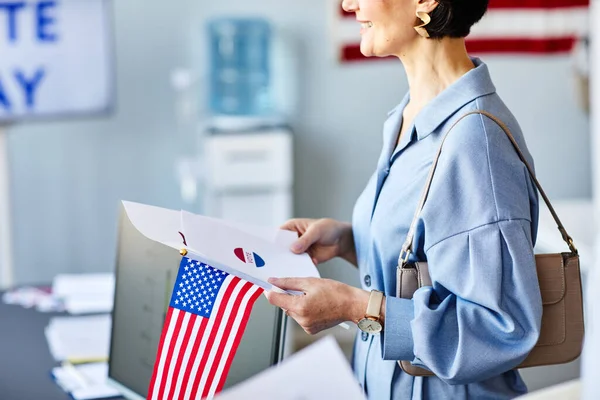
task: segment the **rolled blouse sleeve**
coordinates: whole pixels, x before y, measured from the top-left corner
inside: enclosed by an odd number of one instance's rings
[[[467,134],[458,132],[448,143],[449,150],[439,165],[440,176],[430,194],[430,211],[424,218],[435,218],[420,223],[421,249],[429,265],[433,286],[420,288],[411,300],[387,296],[382,350],[384,360],[411,360],[414,365],[429,369],[449,384],[467,384],[498,375],[517,366],[527,355],[539,338],[542,308],[534,258],[531,217],[521,210],[529,210],[530,188],[523,177],[523,167],[502,131],[495,131],[491,140],[489,131],[495,128],[473,118],[465,125]],[[445,220],[446,231],[427,240],[427,227]]]

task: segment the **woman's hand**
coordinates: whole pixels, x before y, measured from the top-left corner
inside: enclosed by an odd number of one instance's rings
[[[332,280],[316,278],[270,278],[269,282],[282,289],[304,292],[304,295],[293,295],[276,293],[272,291],[265,293],[270,303],[285,310],[287,315],[293,318],[308,333],[312,335],[346,321],[357,322],[364,317],[369,299],[369,292]]]
[[[300,236],[298,240],[293,244],[291,249],[294,253],[299,254],[306,252],[310,255],[315,265],[325,262],[336,257],[341,257],[352,264],[357,265],[356,254],[351,224],[344,223],[331,219],[291,219],[280,228],[297,232]]]

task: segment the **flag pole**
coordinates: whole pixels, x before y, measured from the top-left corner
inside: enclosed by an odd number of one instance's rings
[[[12,245],[11,230],[12,232],[10,197],[10,177],[8,151],[8,126],[2,123],[0,126],[0,289],[5,289],[13,286],[13,270]]]

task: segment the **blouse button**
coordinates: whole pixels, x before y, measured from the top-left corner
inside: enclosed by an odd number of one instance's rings
[[[362,331],[361,336],[362,341],[366,342],[368,340],[369,334],[365,332],[363,332]]]
[[[370,274],[369,276],[368,274],[364,276],[364,284],[368,287],[372,286],[371,285],[371,279]]]

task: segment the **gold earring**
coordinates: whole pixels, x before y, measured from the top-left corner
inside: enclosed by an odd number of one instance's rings
[[[417,11],[416,15],[422,22],[422,24],[414,27],[414,28],[419,35],[425,38],[429,38],[430,36],[428,32],[425,27],[426,26],[431,22],[431,18],[430,15],[425,12]]]

